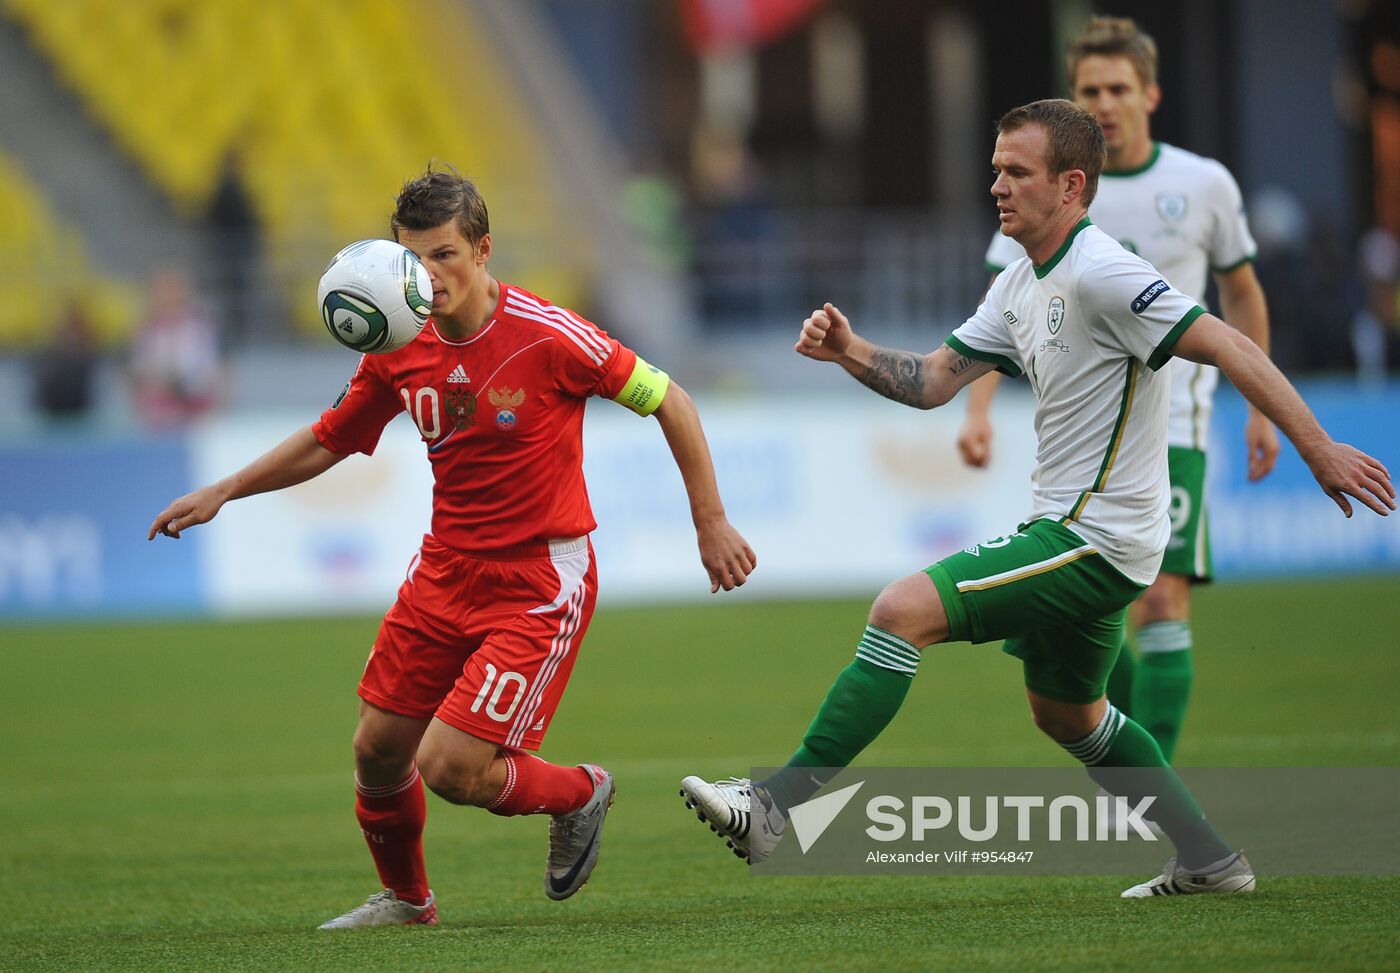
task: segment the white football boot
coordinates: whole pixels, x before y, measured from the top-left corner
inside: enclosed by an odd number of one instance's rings
[[[1256,878],[1248,861],[1242,853],[1236,853],[1217,868],[1207,872],[1191,872],[1180,866],[1176,858],[1169,859],[1161,874],[1147,882],[1133,886],[1120,894],[1124,898],[1132,898],[1203,893],[1247,893],[1255,890]]]
[[[709,824],[711,829],[724,838],[735,855],[753,864],[764,861],[775,848],[785,832],[786,822],[763,789],[754,787],[749,778],[728,778],[709,783],[695,775],[682,779],[680,793],[689,809],[695,810],[698,819]]]
[[[372,927],[391,925],[436,925],[438,920],[435,900],[431,892],[425,904],[418,906],[398,899],[392,890],[386,889],[370,896],[365,903],[348,912],[321,924],[318,928],[323,930]]]
[[[593,780],[595,789],[592,798],[576,811],[551,817],[548,861],[545,877],[545,892],[551,900],[567,899],[586,883],[597,862],[603,822],[614,800],[615,788],[612,776],[604,768],[591,764],[581,766]]]

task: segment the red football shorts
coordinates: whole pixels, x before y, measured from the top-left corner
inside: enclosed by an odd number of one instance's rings
[[[505,745],[537,750],[561,698],[595,605],[597,588],[596,566],[588,537],[530,545],[481,557],[450,549],[429,535],[381,626],[359,687],[360,698],[390,712],[413,717],[434,716],[469,734]]]

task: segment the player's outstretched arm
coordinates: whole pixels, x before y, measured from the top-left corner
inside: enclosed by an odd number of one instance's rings
[[[1268,356],[1270,347],[1270,335],[1266,297],[1251,263],[1246,262],[1233,270],[1215,275],[1224,320],[1251,340]],[[1264,478],[1274,468],[1279,451],[1278,436],[1273,424],[1252,405],[1248,411],[1244,432],[1248,464],[1248,479],[1252,482]]]
[[[956,442],[961,457],[965,464],[974,468],[985,468],[990,464],[993,429],[990,420],[990,405],[1000,384],[1001,376],[999,372],[993,371],[971,383],[969,390],[965,417]],[[1000,272],[991,273],[983,300],[987,297]]]
[[[756,556],[751,547],[727,519],[720,496],[710,454],[698,413],[692,399],[678,383],[671,381],[655,414],[681,474],[690,503],[701,559],[710,579],[712,594],[722,588],[727,591],[743,585],[756,566]]]
[[[829,302],[804,320],[795,351],[814,360],[838,363],[858,381],[887,398],[919,409],[931,409],[945,404],[964,386],[995,368],[992,364],[967,357],[945,345],[926,355],[880,347],[855,334],[844,314]]]
[[[1396,493],[1387,468],[1381,462],[1348,445],[1333,441],[1317,421],[1290,382],[1252,341],[1213,315],[1203,314],[1186,329],[1172,349],[1173,354],[1195,362],[1217,365],[1245,398],[1274,423],[1291,440],[1326,494],[1333,499],[1348,518],[1353,511],[1347,497],[1352,497],[1384,517],[1396,507]]]
[[[985,468],[990,464],[993,429],[990,419],[990,405],[1000,384],[1001,376],[997,371],[992,371],[973,382],[968,389],[966,414],[956,442],[960,455],[966,465],[976,468]]]
[[[294,433],[281,443],[237,472],[215,483],[203,487],[173,501],[155,518],[149,529],[148,541],[160,534],[178,539],[183,529],[211,521],[227,501],[284,488],[309,480],[328,470],[345,457],[328,450],[319,443],[308,426]]]

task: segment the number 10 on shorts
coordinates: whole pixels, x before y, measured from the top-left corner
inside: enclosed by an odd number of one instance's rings
[[[471,706],[471,712],[475,713],[481,711],[484,702],[486,715],[497,722],[505,723],[511,719],[523,698],[527,683],[524,676],[514,671],[499,673],[493,664],[487,662],[484,667],[486,672],[482,687],[476,696]],[[512,685],[514,689],[508,708],[502,711],[500,707],[502,696]]]

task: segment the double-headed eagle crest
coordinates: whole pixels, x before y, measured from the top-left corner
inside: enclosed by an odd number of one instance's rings
[[[491,404],[498,410],[496,419],[497,427],[505,431],[513,428],[516,423],[516,415],[514,410],[522,404],[526,396],[524,388],[513,390],[507,386],[497,389],[489,389],[488,398]]]

